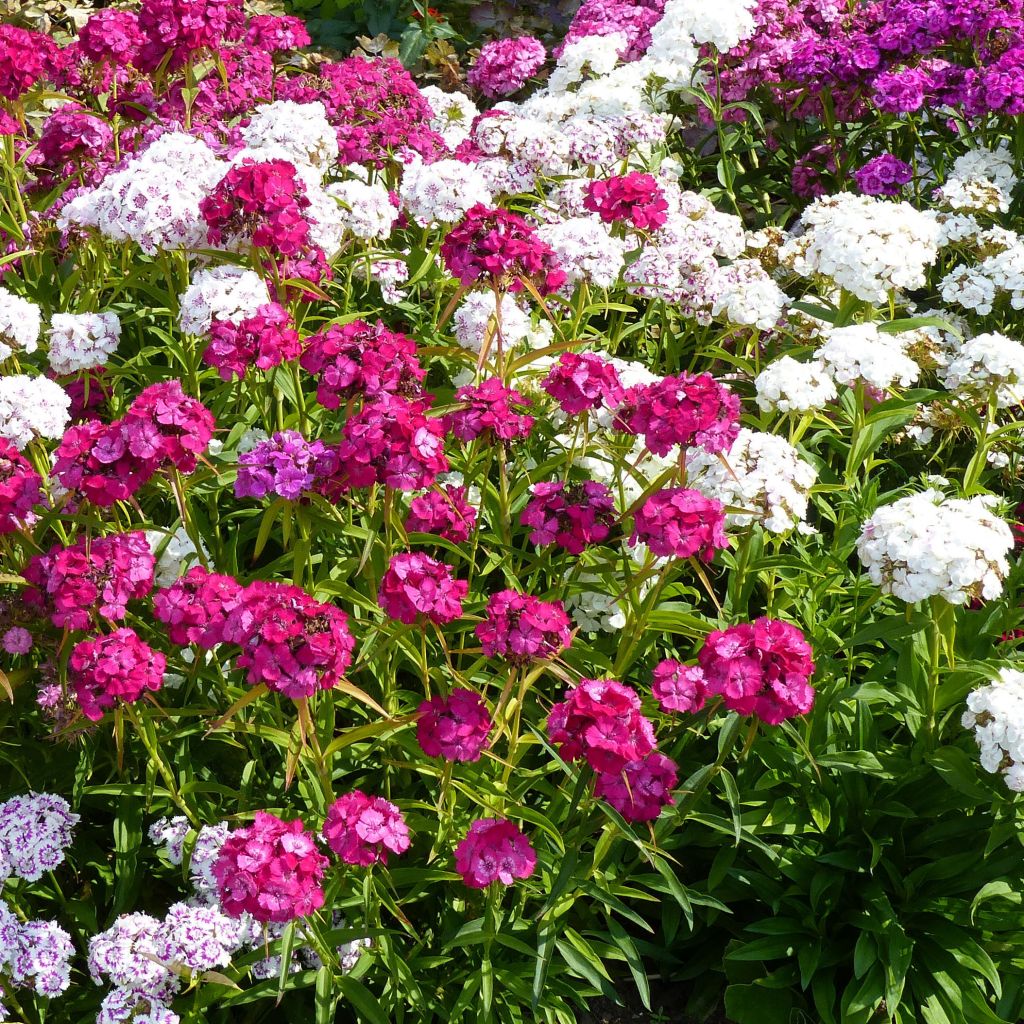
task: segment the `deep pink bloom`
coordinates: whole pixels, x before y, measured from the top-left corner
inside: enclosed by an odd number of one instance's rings
[[[396,395],[382,393],[345,421],[342,439],[337,448],[339,469],[336,485],[343,490],[382,484],[398,490],[408,491],[422,489],[432,484],[437,475],[449,469],[443,448],[444,429],[440,420],[425,417],[426,402],[408,400]]]
[[[70,681],[84,715],[94,722],[102,718],[105,710],[114,706],[118,701],[132,703],[139,699],[146,690],[155,691],[160,689],[166,664],[165,656],[149,647],[132,629],[122,627],[107,635],[80,641],[72,650],[68,664]]]
[[[286,822],[268,812],[257,812],[252,825],[232,832],[224,842],[212,870],[217,883],[222,909],[230,916],[239,917],[248,912],[258,921],[282,923],[310,915],[324,904],[321,882],[328,859],[318,851],[314,835],[305,830],[300,820]]]
[[[485,95],[492,98],[508,96],[518,91],[543,65],[546,59],[546,47],[537,39],[530,36],[496,39],[484,44],[467,75],[467,82]]]
[[[484,380],[478,385],[466,385],[456,390],[455,399],[461,407],[450,413],[444,419],[446,430],[465,442],[484,436],[504,441],[528,437],[535,419],[524,411],[531,403],[519,392],[504,385],[500,378],[491,377]]]
[[[139,26],[145,37],[139,59],[139,66],[150,71],[155,70],[166,58],[168,69],[177,69],[200,51],[217,50],[223,43],[241,38],[244,30],[245,17],[242,0],[146,0],[139,11]]]
[[[301,343],[288,311],[276,302],[262,306],[253,314],[236,323],[230,320],[213,319],[210,331],[211,341],[203,355],[204,361],[217,369],[222,380],[229,380],[234,376],[242,378],[251,367],[266,370],[298,357],[301,352]]]
[[[330,848],[346,863],[359,866],[369,866],[375,863],[387,864],[389,852],[400,855],[410,847],[408,827],[398,807],[384,798],[370,796],[358,789],[340,797],[329,807],[322,832]]]
[[[652,686],[652,695],[664,711],[685,712],[695,712],[702,709],[708,698],[707,687],[703,671],[699,666],[689,666],[672,659],[662,660],[655,668]]]
[[[0,438],[0,535],[20,529],[30,522],[34,507],[42,501],[41,478],[30,463],[7,438]]]
[[[914,175],[913,167],[889,153],[884,153],[869,161],[852,174],[861,194],[894,196],[899,195],[903,186],[912,180]]]
[[[721,695],[726,707],[743,715],[755,715],[769,724],[777,724],[788,718],[807,713],[813,704],[814,692],[809,681],[814,669],[811,647],[800,630],[787,622],[762,617],[751,623],[737,625],[709,634],[697,659],[705,675],[708,695]]]
[[[108,507],[118,501],[127,499],[137,492],[152,476],[160,463],[155,459],[140,459],[131,452],[122,430],[122,420],[107,425],[96,419],[68,427],[55,453],[53,475],[65,489],[83,497],[98,507]]]
[[[652,751],[639,760],[630,761],[617,773],[598,773],[595,785],[595,795],[605,800],[628,821],[651,821],[657,818],[664,806],[674,803],[671,793],[678,780],[676,764],[669,758],[658,751]]]
[[[578,685],[568,690],[563,701],[553,706],[547,722],[548,735],[552,743],[559,745],[561,756],[570,762],[584,756],[595,772],[620,773],[628,762],[640,760],[656,748],[652,723],[641,714],[639,697],[632,689],[615,680],[582,679]]]
[[[236,664],[247,671],[247,681],[254,685],[263,683],[271,690],[296,700],[309,697],[321,689],[331,689],[340,682],[351,663],[354,644],[345,612],[335,606],[318,602],[299,587],[275,582],[257,581],[244,588],[241,601],[227,616],[223,629],[225,639],[240,644],[242,650]]]
[[[247,158],[232,167],[214,189],[200,204],[200,211],[208,227],[207,238],[214,245],[241,240],[284,257],[297,256],[308,246],[310,224],[304,214],[310,205],[305,186],[292,163],[279,159],[260,161]]]
[[[197,456],[205,451],[213,434],[214,426],[213,416],[199,401],[184,394],[180,381],[170,380],[149,386],[134,400],[122,421],[122,434],[129,450],[135,457],[145,460],[167,461],[185,474],[193,472],[197,463]]]
[[[464,689],[454,689],[448,697],[438,696],[422,702],[418,708],[417,740],[424,753],[432,757],[441,757],[450,761],[478,761],[483,750],[489,746],[488,735],[493,725],[487,706],[477,693]]]
[[[88,165],[93,167],[113,158],[113,132],[103,117],[74,103],[69,103],[55,110],[44,122],[35,152],[31,154],[30,162],[37,166],[37,174],[49,184],[50,175],[70,177]],[[92,182],[96,176],[95,172],[85,180]],[[43,167],[48,174],[42,173]]]
[[[81,53],[90,60],[97,63],[105,60],[122,67],[134,62],[145,38],[139,25],[139,18],[133,11],[105,8],[93,12],[79,31],[78,42]]]
[[[588,545],[600,543],[606,539],[616,518],[614,500],[608,486],[596,481],[568,484],[559,481],[537,483],[530,488],[532,497],[520,517],[520,524],[533,527],[529,542],[540,545],[556,544],[574,554],[580,554]]]
[[[86,629],[91,625],[96,614],[114,622],[125,618],[128,600],[143,598],[153,586],[155,559],[143,532],[131,532],[90,539],[82,538],[67,548],[56,544],[44,555],[33,556],[23,574],[30,586],[24,600],[46,613],[57,628]]]
[[[233,577],[210,572],[199,565],[190,568],[185,575],[166,588],[160,589],[154,595],[154,617],[168,627],[168,635],[173,643],[183,645],[192,643],[208,650],[228,639],[225,630],[229,616],[242,602],[243,588]]]
[[[19,626],[14,626],[5,631],[2,638],[2,646],[5,652],[12,655],[20,655],[29,653],[33,645],[33,638],[29,630]]]
[[[418,532],[435,534],[457,544],[467,540],[476,523],[477,510],[465,500],[466,488],[446,485],[443,490],[432,490],[413,499],[404,526],[407,533]]]
[[[613,365],[594,353],[579,353],[565,352],[542,383],[544,390],[557,400],[562,410],[569,415],[575,415],[590,409],[605,407],[613,408],[621,402],[624,392],[617,371]]]
[[[248,21],[245,40],[247,45],[254,50],[271,53],[301,48],[310,45],[311,39],[301,18],[289,15],[268,15],[253,15]]]
[[[386,392],[414,399],[422,393],[422,383],[426,372],[420,365],[415,342],[404,335],[390,330],[379,320],[372,325],[363,320],[356,320],[344,325],[334,325],[307,338],[300,366],[317,378],[317,401],[327,409],[338,409],[343,401],[359,395],[372,398]]]
[[[498,819],[481,819],[473,822],[466,836],[458,845],[455,852],[456,869],[468,887],[482,889],[496,881],[511,886],[516,880],[531,877],[536,866],[536,853],[526,836],[510,821]]]
[[[628,389],[617,411],[618,427],[630,433],[643,436],[646,446],[656,455],[665,456],[674,445],[703,447],[710,452],[724,451],[732,444],[739,432],[739,399],[707,373],[696,375],[682,373],[651,384],[634,386]]]
[[[468,581],[456,579],[450,566],[421,553],[401,553],[393,556],[380,584],[378,599],[380,606],[393,619],[408,624],[430,621],[440,624],[451,622],[462,616],[462,602],[468,591]]]
[[[639,229],[655,231],[666,222],[668,205],[662,190],[653,176],[649,173],[632,172],[628,174],[593,181],[589,184],[583,201],[584,209],[597,214],[606,223],[625,221]]]
[[[572,637],[568,616],[560,602],[543,602],[531,595],[524,595],[512,590],[504,590],[491,596],[487,605],[484,622],[478,624],[475,631],[482,644],[484,654],[489,657],[501,657],[514,662],[523,662],[554,657],[569,647]]]
[[[676,558],[699,557],[705,561],[711,561],[715,552],[729,546],[724,529],[725,518],[722,504],[715,499],[708,498],[696,490],[681,488],[666,488],[650,496],[636,512],[634,518],[634,531],[630,540],[633,545],[646,544],[654,555]]]
[[[8,23],[0,23],[0,97],[10,100],[16,100],[30,89],[36,82],[49,76],[60,66],[61,58],[57,45],[47,35],[17,27]]]
[[[558,268],[554,251],[537,234],[523,217],[507,210],[476,204],[466,214],[461,222],[449,231],[440,248],[446,269],[466,287],[479,282],[513,292],[522,289],[522,279],[530,279],[541,294],[550,294],[566,282],[566,273]]]

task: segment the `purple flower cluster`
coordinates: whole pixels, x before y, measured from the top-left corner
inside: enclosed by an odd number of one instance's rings
[[[571,645],[572,636],[569,621],[561,602],[544,602],[535,597],[512,590],[505,590],[492,595],[488,601],[484,621],[477,625],[476,634],[487,657],[499,657],[514,662],[523,662],[553,658]]]
[[[290,315],[286,309],[277,303],[270,303],[262,306],[251,315],[237,322],[215,318],[211,324],[209,345],[203,355],[204,362],[218,369],[222,380],[229,380],[234,376],[242,378],[251,367],[266,370],[298,357],[301,351],[301,344]]]
[[[443,489],[429,491],[413,499],[404,525],[406,532],[418,532],[435,534],[454,543],[462,543],[468,539],[476,523],[477,510],[466,501],[466,488],[447,485]]]
[[[297,500],[305,493],[312,491],[317,483],[333,473],[336,463],[333,451],[320,440],[308,441],[298,431],[286,430],[274,434],[271,438],[258,442],[253,448],[239,456],[239,466],[234,489],[235,497],[261,498],[272,493],[289,500]]]
[[[885,153],[867,162],[852,175],[861,194],[894,196],[899,194],[903,186],[913,179],[913,170],[911,166],[891,154]]]
[[[614,500],[608,486],[596,481],[587,481],[577,484],[566,484],[560,481],[537,483],[530,488],[532,496],[520,517],[521,524],[532,527],[530,542],[541,546],[555,544],[576,555],[580,554],[588,545],[601,543],[607,538],[616,517]]]

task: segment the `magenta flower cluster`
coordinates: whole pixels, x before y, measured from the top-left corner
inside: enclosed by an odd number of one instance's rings
[[[538,39],[529,36],[490,40],[481,49],[467,75],[467,82],[488,97],[494,98],[508,96],[520,90],[543,65],[546,59],[546,49]]]
[[[460,842],[455,851],[456,870],[462,875],[464,883],[471,888],[482,889],[496,881],[511,886],[515,880],[531,877],[536,866],[536,854],[526,836],[510,821],[498,819],[481,819],[473,822],[466,837]]]
[[[569,647],[572,637],[569,620],[560,602],[544,602],[535,597],[512,590],[503,590],[491,596],[486,608],[484,621],[476,625],[476,634],[487,657],[500,657],[512,662],[523,662],[553,658]]]
[[[596,214],[606,223],[626,222],[636,229],[654,231],[664,225],[667,219],[668,203],[660,186],[652,174],[641,172],[632,172],[625,175],[619,175],[590,182],[583,200],[584,208]]]
[[[505,386],[499,378],[489,376],[477,385],[466,385],[456,390],[455,399],[460,406],[444,418],[445,429],[464,443],[482,437],[504,441],[528,437],[534,423],[534,417],[524,411],[532,404],[519,392]]]
[[[117,702],[132,703],[138,700],[145,691],[157,691],[161,688],[166,661],[164,654],[155,651],[131,629],[122,627],[109,634],[80,641],[73,649],[69,661],[69,678],[85,718],[95,721],[101,720],[106,709],[113,707]]]
[[[483,750],[489,746],[489,736],[493,723],[486,705],[477,693],[465,689],[455,689],[447,696],[436,696],[421,703],[417,710],[417,740],[424,753],[432,757],[441,757],[450,761],[472,762],[479,759]]]
[[[544,390],[557,400],[562,411],[570,415],[577,415],[588,410],[602,408],[614,409],[622,400],[625,393],[615,366],[594,353],[579,353],[567,352],[562,354],[558,362],[551,370],[542,383]]]
[[[891,154],[884,153],[867,162],[852,174],[859,191],[866,195],[878,195],[895,196],[900,194],[904,185],[912,181],[914,174],[913,167]]]
[[[466,488],[447,485],[441,489],[429,491],[412,499],[404,527],[407,533],[418,532],[434,534],[457,544],[467,541],[477,522],[477,511],[466,499]]]
[[[217,369],[222,379],[243,378],[251,368],[267,370],[298,357],[301,351],[301,344],[290,314],[279,303],[270,303],[260,307],[255,313],[237,322],[216,318],[211,323],[210,342],[203,355],[204,362]]]
[[[682,488],[666,488],[650,496],[635,513],[631,544],[646,544],[653,555],[678,558],[698,557],[709,562],[717,551],[729,546],[724,528],[725,518],[721,503],[694,490]]]
[[[329,807],[322,833],[329,846],[344,863],[357,866],[369,866],[377,863],[387,864],[389,854],[402,855],[410,846],[409,829],[398,807],[384,798],[367,795],[359,789],[340,797]]]
[[[41,479],[30,463],[9,440],[0,437],[0,534],[9,533],[22,528],[30,522],[34,509],[42,500]]]
[[[271,438],[261,441],[239,456],[239,466],[234,488],[235,497],[263,498],[270,493],[289,500],[296,500],[312,490],[319,481],[332,475],[335,468],[335,458],[332,450],[320,440],[308,441],[298,431],[286,430],[274,434]]]
[[[428,621],[443,625],[462,616],[462,602],[468,591],[468,582],[455,578],[451,567],[425,554],[415,552],[394,554],[382,578],[378,595],[379,604],[389,617],[406,624],[424,623]]]
[[[532,527],[530,542],[542,546],[555,544],[576,555],[581,554],[587,546],[604,542],[616,517],[614,499],[607,486],[597,481],[568,484],[558,481],[537,483],[531,487],[531,498],[520,517],[521,524]]]

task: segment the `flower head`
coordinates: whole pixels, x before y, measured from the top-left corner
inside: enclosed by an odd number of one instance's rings
[[[362,866],[378,863],[387,864],[389,853],[400,855],[408,849],[410,844],[408,828],[398,807],[383,798],[370,796],[358,789],[337,799],[328,809],[323,834],[329,846],[345,863]]]
[[[421,703],[418,709],[417,739],[425,754],[432,757],[441,757],[451,761],[478,761],[484,748],[489,746],[488,735],[492,727],[492,720],[483,699],[472,691],[456,688],[447,697],[436,696]]]
[[[509,886],[517,879],[529,878],[536,866],[536,854],[526,836],[511,822],[498,819],[480,819],[472,823],[466,836],[459,844],[455,852],[456,868],[468,887],[482,889],[496,881]]]

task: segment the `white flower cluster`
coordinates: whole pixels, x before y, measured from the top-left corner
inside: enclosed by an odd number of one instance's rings
[[[452,320],[452,330],[459,345],[469,351],[480,352],[488,334],[496,330],[496,307],[494,293],[483,291],[469,293],[455,311]],[[503,346],[508,349],[527,344],[535,348],[543,347],[550,343],[553,331],[551,324],[545,321],[535,327],[527,309],[512,296],[502,295],[501,314],[501,331]]]
[[[966,699],[967,709],[961,719],[964,728],[973,730],[980,754],[980,763],[987,772],[1003,774],[1007,787],[1014,792],[1024,792],[1024,672],[1011,668],[1002,668],[994,681],[971,692]]]
[[[41,329],[41,315],[39,307],[34,303],[0,286],[0,361],[6,360],[15,352],[30,354],[36,349]]]
[[[12,875],[26,881],[36,881],[63,862],[65,850],[72,842],[72,831],[80,816],[72,813],[66,800],[57,795],[41,793],[17,795],[0,804],[0,885]]]
[[[611,72],[628,46],[628,41],[624,33],[610,33],[606,35],[596,35],[577,38],[565,45],[547,84],[547,91],[552,94],[563,93],[586,77],[599,77]]]
[[[51,318],[48,336],[48,358],[50,365],[55,372],[62,375],[104,366],[117,347],[121,334],[120,320],[114,312],[105,313],[55,314]]]
[[[29,987],[38,995],[53,998],[67,989],[70,983],[70,960],[75,951],[69,934],[55,923],[41,920],[20,921],[6,903],[0,902],[0,968],[15,985]]]
[[[62,231],[74,227],[95,229],[113,241],[133,241],[149,254],[165,249],[193,248],[205,245],[207,228],[198,206],[223,176],[228,166],[200,139],[181,133],[169,133],[160,137],[141,154],[128,161],[121,170],[111,172],[95,187],[80,193],[64,206],[56,222]]]
[[[662,20],[655,28],[651,35],[659,40],[659,47],[664,48],[664,44],[660,40],[669,38],[690,37],[702,43],[709,43],[722,51],[730,50],[753,34],[755,26],[752,11],[757,5],[755,0],[721,0],[716,4],[701,3],[696,0],[668,0]]]
[[[564,607],[571,616],[579,629],[586,633],[608,632],[613,633],[623,629],[626,623],[626,617],[621,605],[612,597],[595,589],[572,594],[565,600]]]
[[[198,552],[194,543],[183,526],[179,526],[174,532],[169,534],[162,530],[153,530],[145,531],[146,540],[157,560],[154,574],[155,586],[166,587],[174,583],[190,566],[198,561]],[[205,557],[208,553],[203,545],[202,550]]]
[[[316,169],[322,177],[337,161],[339,153],[336,132],[327,119],[326,109],[321,102],[297,103],[290,101],[277,101],[258,106],[248,124],[240,132],[249,154],[258,157],[259,151],[274,151],[283,150],[295,166],[303,164]]]
[[[469,136],[472,123],[479,113],[478,109],[471,99],[462,93],[458,92],[447,93],[433,85],[420,88],[420,94],[428,103],[434,115],[429,126],[440,135],[448,147],[453,150]]]
[[[329,184],[324,192],[341,205],[338,215],[343,228],[359,239],[384,239],[390,235],[399,212],[392,203],[388,191],[383,185],[368,183],[355,179]]]
[[[993,229],[980,234],[973,242],[983,256],[978,264],[960,264],[943,278],[940,284],[940,293],[944,302],[953,303],[982,315],[991,313],[997,299],[1008,294],[1010,306],[1015,310],[1024,310],[1024,238],[1011,231],[1003,229]]]
[[[949,363],[940,372],[946,388],[961,395],[983,399],[994,390],[998,405],[1004,408],[1024,402],[1024,345],[997,333],[979,334],[965,341],[954,354]]]
[[[859,381],[882,391],[898,384],[905,387],[914,383],[920,375],[920,366],[906,354],[906,347],[910,338],[904,334],[882,333],[872,322],[827,330],[827,339],[814,354],[814,358],[821,363],[836,382],[852,387]]]
[[[1018,180],[1013,170],[1013,159],[1005,145],[993,151],[978,149],[969,150],[956,159],[945,182],[935,193],[936,199],[951,210],[989,213],[1008,212],[1010,203],[1010,195]]]
[[[21,451],[36,436],[55,440],[61,438],[69,421],[70,397],[59,384],[41,376],[13,375],[0,378],[0,437],[6,437]]]
[[[188,287],[179,297],[179,326],[184,335],[203,336],[209,333],[213,319],[226,320],[236,324],[254,314],[262,306],[271,302],[266,284],[255,272],[231,264],[195,272]]]
[[[804,413],[821,409],[837,397],[836,386],[824,363],[817,359],[804,363],[798,361],[789,356],[783,356],[770,364],[755,378],[756,400],[758,406],[763,412],[776,410],[782,413]]]
[[[416,159],[405,164],[398,191],[401,204],[415,222],[423,227],[441,224],[454,224],[476,203],[490,205],[492,198],[491,187],[485,177],[474,165],[455,160],[441,160],[428,164]]]
[[[848,193],[817,198],[802,214],[798,233],[788,239],[778,251],[783,264],[803,277],[823,276],[865,301],[884,302],[891,291],[919,288],[925,284],[927,270],[938,256],[939,230],[935,217],[908,204]]]
[[[409,279],[409,272],[408,265],[404,259],[397,258],[373,259],[369,267],[369,277],[380,286],[382,300],[387,304],[394,305],[399,303],[405,298],[407,293],[399,287]],[[365,278],[362,262],[356,266],[356,276]]]
[[[712,278],[712,316],[725,319],[730,324],[755,327],[761,330],[769,330],[777,325],[788,302],[787,297],[758,261],[751,259],[739,259],[728,265],[719,268]]]
[[[975,598],[991,599],[999,596],[1008,569],[1007,554],[1014,546],[1011,528],[990,510],[996,500],[988,495],[964,499],[945,498],[939,490],[929,489],[881,507],[864,523],[857,544],[858,554],[872,581],[884,591],[910,603],[939,595],[952,604],[964,604]]]
[[[723,458],[699,448],[689,449],[686,454],[687,486],[721,502],[726,508],[726,525],[745,526],[757,521],[772,533],[785,533],[797,526],[803,532],[810,531],[806,524],[809,493],[818,473],[787,440],[777,435],[753,431],[743,428]]]
[[[597,216],[584,216],[551,223],[540,227],[537,233],[554,251],[559,266],[567,275],[569,287],[582,279],[588,281],[600,288],[611,288],[617,281],[624,265],[626,252],[631,247],[627,242],[611,235],[607,227]]]

